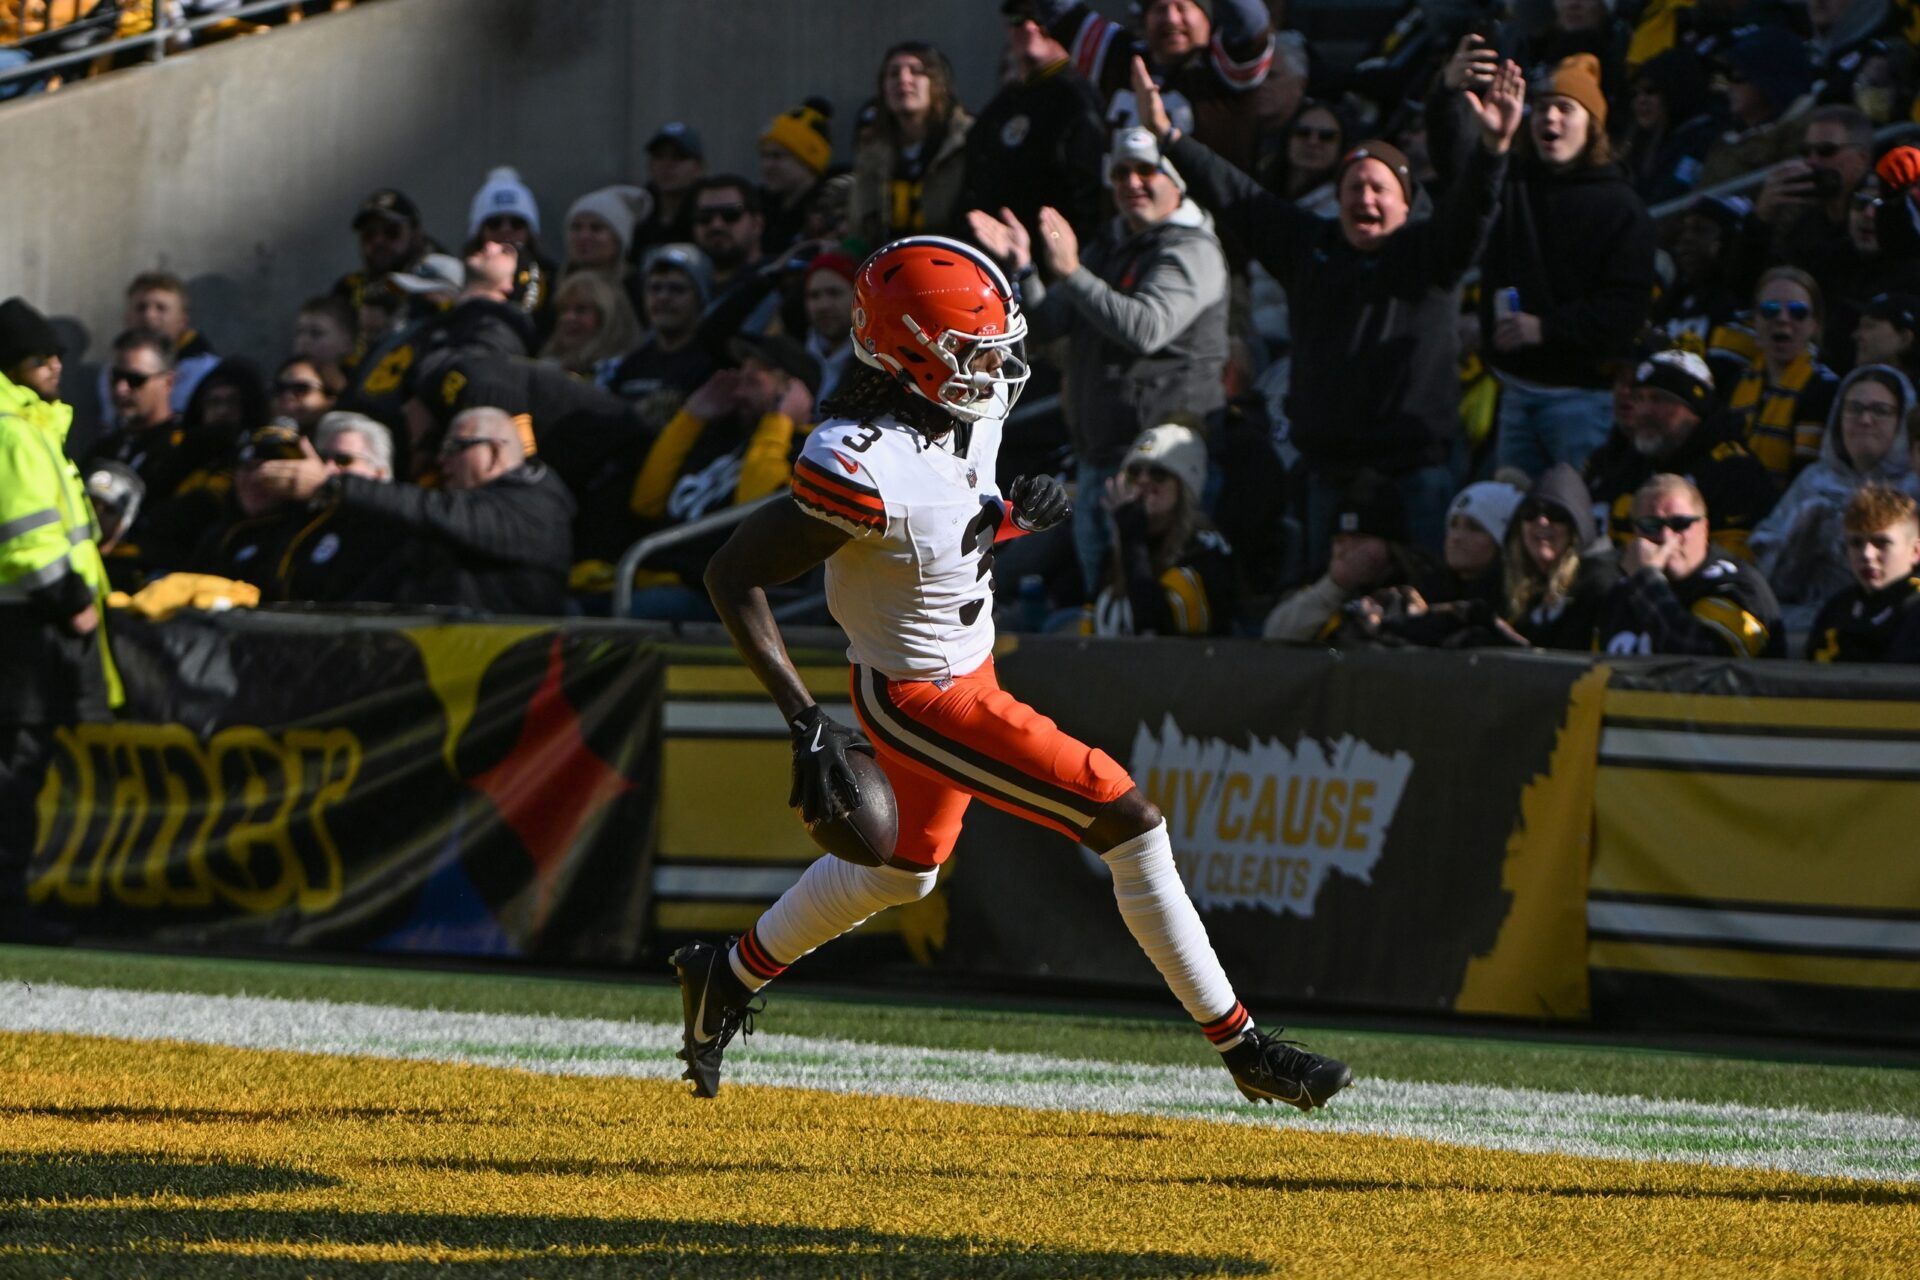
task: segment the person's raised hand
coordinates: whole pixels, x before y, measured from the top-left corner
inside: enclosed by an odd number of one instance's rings
[[[1008,208],[1003,207],[997,217],[979,209],[969,211],[968,222],[975,239],[990,255],[1011,271],[1018,272],[1032,263],[1031,239],[1026,229]]]
[[[1773,222],[1786,207],[1817,203],[1818,196],[1811,166],[1798,159],[1790,159],[1770,169],[1754,202],[1754,216],[1763,222]]]
[[[1041,237],[1041,246],[1048,267],[1057,278],[1071,275],[1080,265],[1077,236],[1068,220],[1054,208],[1047,206],[1039,211],[1038,220]]]
[[[1497,73],[1477,90],[1469,88],[1462,94],[1480,125],[1483,145],[1494,154],[1504,154],[1509,148],[1525,112],[1525,76],[1516,62],[1508,60],[1499,64]]]
[[[1493,83],[1500,69],[1500,59],[1497,51],[1478,34],[1470,33],[1463,37],[1443,68],[1443,82],[1449,90],[1477,89]]]
[[[1902,193],[1908,192],[1916,183],[1920,183],[1920,149],[1912,146],[1899,146],[1889,151],[1875,164],[1875,172],[1891,190]]]
[[[1135,102],[1135,111],[1141,126],[1147,129],[1162,143],[1169,141],[1173,128],[1171,117],[1163,101],[1159,87],[1155,83],[1143,59],[1136,54],[1131,64],[1131,86]]]
[[[687,398],[682,408],[693,417],[704,422],[713,420],[733,410],[737,402],[740,380],[739,370],[721,369],[712,374],[707,381]]]

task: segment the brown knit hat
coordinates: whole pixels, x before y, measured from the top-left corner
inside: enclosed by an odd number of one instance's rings
[[[1347,170],[1362,160],[1373,159],[1387,166],[1398,181],[1407,200],[1411,203],[1414,197],[1414,184],[1409,163],[1404,153],[1392,144],[1380,139],[1367,139],[1354,146],[1342,158],[1336,171],[1335,182],[1337,187]]]
[[[1601,64],[1593,54],[1577,53],[1562,59],[1556,66],[1550,80],[1536,90],[1537,94],[1549,94],[1569,98],[1583,107],[1592,119],[1594,130],[1604,132],[1607,125],[1607,103],[1601,87]]]

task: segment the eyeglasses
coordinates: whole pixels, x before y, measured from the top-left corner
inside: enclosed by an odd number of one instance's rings
[[[1843,413],[1861,417],[1883,421],[1891,420],[1897,417],[1897,406],[1875,402],[1850,401],[1842,402]]]
[[[1802,150],[1803,157],[1812,158],[1831,159],[1845,149],[1843,144],[1832,142],[1806,143]]]
[[[1332,142],[1337,141],[1340,135],[1338,130],[1333,128],[1317,128],[1302,125],[1293,127],[1292,136],[1300,139],[1321,142]]]
[[[110,372],[109,385],[126,384],[130,389],[138,391],[154,378],[162,376],[161,372],[148,373],[118,367],[114,367]]]
[[[441,457],[446,458],[483,444],[499,444],[498,440],[492,437],[476,436],[463,438],[455,437],[447,437],[441,444],[439,451]]]
[[[1756,309],[1759,315],[1767,319],[1778,319],[1783,313],[1796,322],[1807,320],[1812,314],[1812,309],[1809,303],[1801,301],[1782,302],[1777,300],[1770,300],[1759,303]]]
[[[292,379],[280,379],[272,383],[272,392],[276,395],[289,395],[304,396],[324,392],[324,384],[314,381]]]
[[[1635,517],[1632,521],[1632,526],[1639,535],[1652,540],[1660,539],[1664,531],[1683,533],[1693,525],[1705,519],[1702,515],[1685,515],[1683,516],[1649,517]]]
[[[738,222],[747,214],[745,205],[736,204],[721,206],[711,206],[695,209],[692,220],[697,226],[717,221],[722,221],[730,225]]]
[[[1857,209],[1878,209],[1883,203],[1882,197],[1872,192],[1863,191],[1854,193],[1852,199],[1852,206]]]

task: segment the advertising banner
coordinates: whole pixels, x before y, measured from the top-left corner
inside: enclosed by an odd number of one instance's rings
[[[40,791],[28,895],[39,910],[89,936],[138,937],[161,945],[277,946],[527,957],[608,964],[631,960],[644,941],[658,780],[661,656],[646,636],[610,625],[519,625],[238,613],[179,616],[162,624],[116,617],[114,639],[131,700],[120,722],[60,728]]]
[[[1243,642],[1029,643],[1000,659],[1001,682],[1076,735],[1116,756],[1166,817],[1178,867],[1228,971],[1244,993],[1292,1001],[1576,1020],[1586,1015],[1584,906],[1595,749],[1606,674],[1580,659],[1428,652],[1334,653]],[[1059,837],[976,804],[943,889],[952,912],[942,962],[962,969],[1128,985],[1159,983],[1114,909],[1103,863]]]

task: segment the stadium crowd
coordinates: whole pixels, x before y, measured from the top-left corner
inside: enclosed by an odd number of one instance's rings
[[[1532,646],[1590,651],[1920,661],[1920,435],[1911,380],[1920,357],[1920,148],[1876,143],[1876,130],[1920,117],[1920,3],[1910,0],[1521,0],[1410,6],[1371,58],[1334,68],[1263,0],[1145,0],[1124,27],[1071,0],[1005,0],[1003,81],[969,107],[941,50],[909,41],[886,52],[843,154],[831,102],[813,97],[766,122],[754,175],[714,172],[694,123],[660,124],[634,181],[544,202],[508,165],[480,177],[463,226],[427,228],[409,192],[383,188],[340,214],[358,262],[288,317],[284,335],[205,335],[183,280],[158,270],[135,277],[97,386],[101,429],[69,433],[60,340],[43,314],[75,299],[11,299],[0,313],[1,592],[77,636],[103,596],[152,612],[193,604],[449,605],[516,614],[606,613],[620,556],[633,542],[785,490],[801,443],[857,364],[849,338],[859,262],[886,240],[915,233],[965,237],[1003,263],[1032,325],[1033,378],[1003,447],[1004,475],[1050,470],[1074,487],[1073,520],[1000,556],[1001,626],[1108,634],[1246,634],[1335,644]],[[57,477],[26,483],[44,436],[77,460],[96,509],[105,583],[82,567],[49,576]],[[651,619],[712,620],[700,577],[724,529],[676,541],[638,570],[630,614]],[[219,353],[224,343],[286,351],[270,368]],[[1751,198],[1707,189],[1752,172]],[[818,587],[788,588],[802,618]]]

